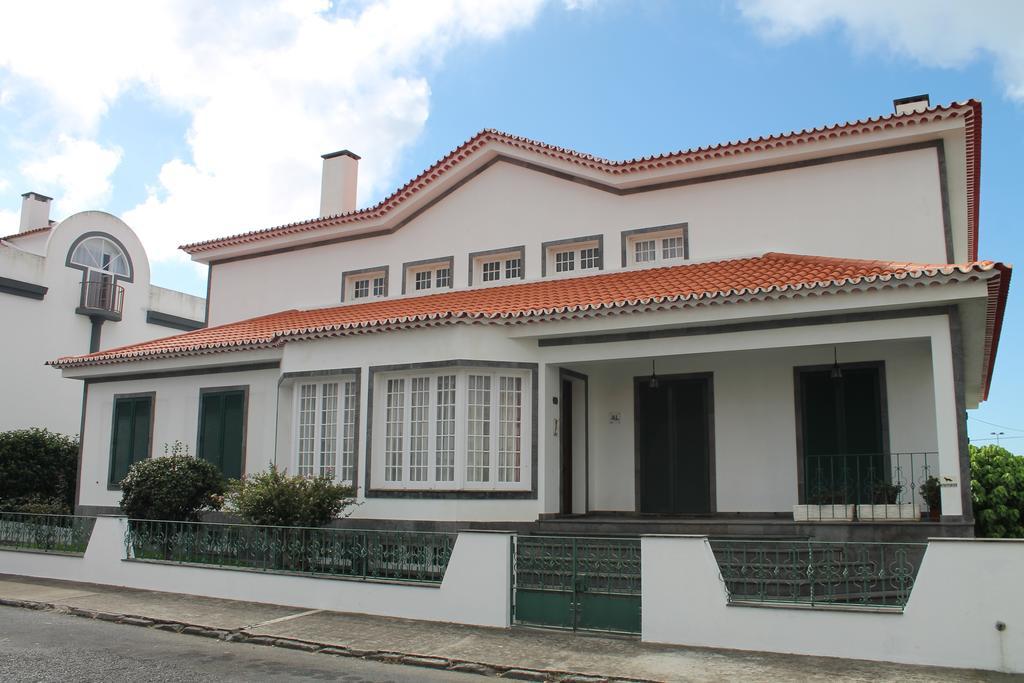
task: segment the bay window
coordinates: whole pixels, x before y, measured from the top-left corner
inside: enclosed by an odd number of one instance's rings
[[[416,490],[526,490],[530,488],[531,413],[529,409],[530,372],[512,368],[444,367],[430,370],[378,373],[376,381],[372,453],[371,468],[373,488]]]

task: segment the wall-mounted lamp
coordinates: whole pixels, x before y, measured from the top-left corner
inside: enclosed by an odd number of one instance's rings
[[[833,380],[837,380],[842,379],[842,371],[838,363],[837,352],[836,346],[834,349],[834,364],[831,370],[830,376]]]
[[[649,389],[657,389],[660,383],[655,370],[655,359],[652,359],[652,372],[648,382]]]

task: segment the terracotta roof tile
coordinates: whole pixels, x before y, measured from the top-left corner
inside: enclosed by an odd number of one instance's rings
[[[52,226],[43,226],[45,227],[36,228],[5,236],[0,237],[0,240],[7,241],[41,233],[52,230]]]
[[[190,254],[198,254],[218,248],[252,243],[276,237],[314,231],[338,225],[383,218],[491,142],[496,142],[613,176],[686,165],[750,153],[856,136],[871,132],[905,128],[951,118],[964,118],[967,138],[968,250],[970,260],[977,259],[977,222],[980,164],[981,104],[974,99],[961,103],[935,106],[921,112],[908,112],[731,142],[620,161],[610,160],[492,129],[481,131],[377,204],[366,208],[339,215],[312,219],[184,245],[179,247]]]
[[[187,356],[233,350],[277,347],[288,341],[462,322],[526,322],[614,312],[618,310],[671,308],[732,298],[766,298],[798,294],[830,287],[869,284],[892,286],[917,279],[1008,271],[1008,267],[986,261],[961,265],[904,263],[771,253],[763,256],[640,270],[627,270],[566,279],[552,279],[508,285],[381,300],[308,310],[291,310],[82,356],[64,357],[50,363],[58,367],[98,365],[141,359]]]

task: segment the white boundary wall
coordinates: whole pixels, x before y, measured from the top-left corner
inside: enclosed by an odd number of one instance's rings
[[[1024,673],[1024,590],[1020,587],[1024,569],[1024,540],[931,539],[907,605],[903,614],[812,609],[729,606],[716,560],[705,536],[652,536],[642,538],[642,623],[643,641],[694,646],[825,656]],[[996,622],[1005,623],[1005,630],[997,631]]]
[[[127,520],[122,517],[98,517],[84,557],[17,551],[0,551],[0,573],[85,582],[237,600],[394,617],[498,627],[507,627],[510,622],[511,543],[509,533],[460,532],[441,586],[419,585],[308,577],[146,562],[127,562],[124,542]]]

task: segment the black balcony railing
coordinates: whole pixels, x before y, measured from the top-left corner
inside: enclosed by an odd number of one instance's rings
[[[803,462],[801,503],[809,507],[808,519],[830,519],[853,518],[865,520],[911,520],[937,516],[939,512],[938,454],[934,452],[902,452],[888,453],[806,455]],[[815,517],[814,509],[823,512]]]
[[[124,288],[112,281],[94,280],[84,280],[81,284],[80,308],[85,312],[99,312],[111,317],[119,319],[122,313],[124,294]]]

